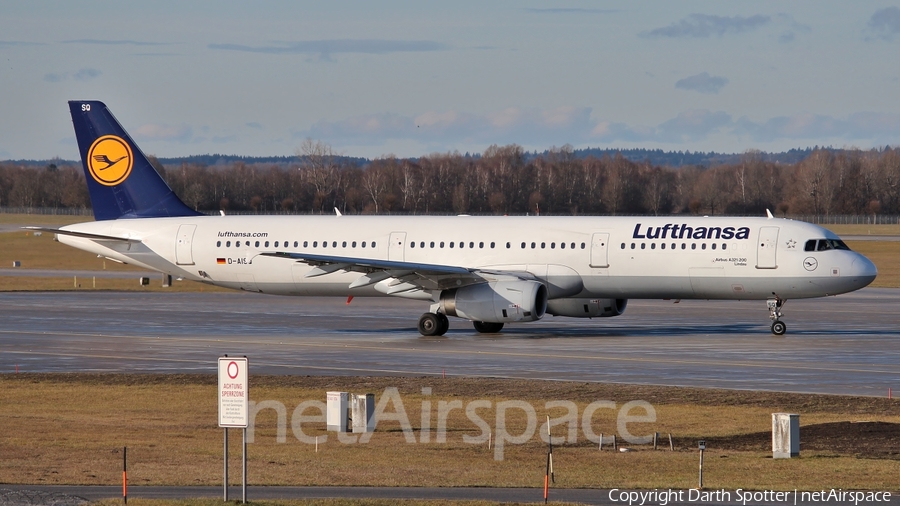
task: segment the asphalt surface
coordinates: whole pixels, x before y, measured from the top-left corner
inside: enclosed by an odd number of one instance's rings
[[[216,294],[75,292],[59,293],[0,293],[0,372],[129,372],[178,372],[215,373],[216,359],[223,354],[248,356],[253,374],[472,376],[608,382],[883,396],[892,388],[900,393],[900,333],[895,312],[900,305],[900,289],[866,289],[855,293],[821,299],[787,301],[785,309],[788,332],[783,338],[771,335],[764,301],[630,301],[625,316],[589,320],[547,317],[539,322],[509,326],[500,334],[478,335],[467,322],[453,318],[447,336],[427,339],[416,332],[415,323],[428,304],[398,299],[356,299],[348,306],[344,299],[281,297],[237,292]]]
[[[798,505],[807,506],[827,504],[836,505],[877,504],[873,502],[847,500],[804,500],[802,495],[789,492],[778,495],[770,491],[704,490],[666,490],[661,492],[672,494],[662,500],[643,500],[633,493],[651,494],[658,491],[638,491],[614,489],[559,489],[551,488],[548,493],[550,501],[571,502],[589,505],[626,505],[631,504],[664,505],[702,504],[706,506],[729,505]],[[471,487],[448,488],[374,487],[247,487],[247,501],[266,499],[317,499],[324,498],[385,499],[476,500],[525,503],[543,503],[543,489]],[[0,487],[15,491],[34,491],[46,494],[56,494],[93,500],[122,497],[122,487],[106,486],[28,486],[10,485]],[[222,487],[145,487],[129,487],[129,498],[162,499],[207,498],[223,498]],[[230,487],[229,500],[241,500],[241,489],[238,487]],[[891,494],[887,501],[896,500],[896,495]],[[885,504],[883,494],[879,503]],[[61,501],[50,504],[68,504]]]

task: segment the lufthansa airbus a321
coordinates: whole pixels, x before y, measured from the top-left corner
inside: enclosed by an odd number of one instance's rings
[[[449,316],[470,320],[478,332],[499,332],[506,323],[537,321],[547,314],[579,318],[620,316],[625,310],[628,299],[749,299],[766,300],[773,334],[785,334],[782,307],[787,299],[836,295],[864,288],[876,278],[876,267],[866,257],[849,249],[836,234],[810,223],[774,218],[699,217],[586,217],[310,216],[207,216],[190,209],[178,199],[104,104],[98,101],[69,101],[69,105],[96,221],[49,229],[65,244],[114,260],[187,279],[224,287],[267,294],[309,296],[380,296],[410,298],[430,303],[429,310],[418,319],[418,329],[424,336],[443,335],[449,328]]]

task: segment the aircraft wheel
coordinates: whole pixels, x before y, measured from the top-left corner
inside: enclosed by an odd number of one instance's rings
[[[440,335],[441,323],[438,315],[434,313],[424,313],[419,319],[417,327],[419,332],[424,336],[433,336]]]
[[[480,333],[497,333],[501,331],[505,324],[501,323],[484,322],[478,321],[473,321],[473,325],[476,331]]]
[[[785,334],[786,330],[786,326],[783,322],[779,321],[774,321],[771,326],[771,330],[774,335],[780,336]]]
[[[449,329],[449,325],[450,325],[448,317],[442,313],[436,313],[439,321],[439,329],[437,335],[444,335]]]

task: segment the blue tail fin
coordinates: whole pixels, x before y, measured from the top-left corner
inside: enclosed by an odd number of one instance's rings
[[[98,101],[68,101],[94,213],[96,221],[128,218],[195,216],[201,214],[189,208],[176,196],[104,104]]]

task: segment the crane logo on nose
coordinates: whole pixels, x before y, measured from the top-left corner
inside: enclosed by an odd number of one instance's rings
[[[123,182],[129,175],[133,167],[133,156],[131,148],[125,140],[118,136],[112,135],[105,135],[95,140],[89,150],[86,160],[90,174],[100,184],[106,186],[115,186]]]
[[[806,270],[810,271],[814,271],[817,267],[818,263],[816,259],[812,257],[808,257],[803,261],[803,265]]]

